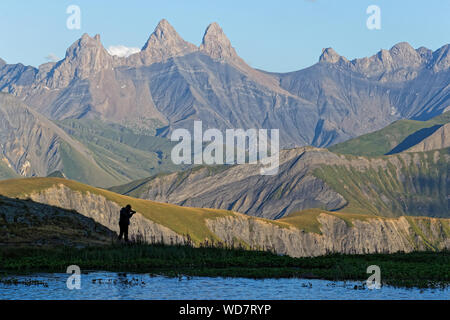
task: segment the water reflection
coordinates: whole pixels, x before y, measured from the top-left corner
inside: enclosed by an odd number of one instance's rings
[[[154,276],[143,274],[117,273],[111,272],[92,272],[82,274],[81,283],[81,290],[69,290],[66,286],[67,274],[37,274],[4,278],[0,284],[0,299],[40,299],[71,300],[82,299],[93,300],[100,299],[104,300],[177,299],[199,299],[203,300],[214,299],[262,300],[269,299],[410,299],[441,299],[448,300],[450,296],[450,289],[412,289],[384,286],[379,290],[370,290],[362,286],[360,282],[334,282],[323,280],[297,279],[270,279],[258,280],[242,278],[224,278],[190,277],[170,278],[162,276]]]

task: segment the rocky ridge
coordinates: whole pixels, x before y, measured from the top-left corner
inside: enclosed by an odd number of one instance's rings
[[[449,227],[449,221],[445,219],[421,218],[412,218],[404,217],[393,219],[365,216],[349,220],[324,212],[319,214],[317,220],[319,224],[320,232],[305,231],[301,225],[297,226],[282,220],[276,223],[235,213],[227,217],[207,219],[205,223],[215,236],[216,240],[231,245],[243,244],[254,249],[270,250],[279,254],[286,254],[294,257],[315,256],[331,253],[346,253],[350,254],[365,253],[377,253],[410,252],[416,250],[442,250],[450,248]],[[117,231],[117,217],[120,206],[116,203],[101,196],[90,193],[82,193],[71,189],[63,185],[56,185],[42,191],[25,195],[35,201],[69,209],[73,209],[111,229]],[[187,240],[185,235],[181,235],[138,214],[133,221],[131,231],[132,237],[143,237],[147,242],[183,243]]]

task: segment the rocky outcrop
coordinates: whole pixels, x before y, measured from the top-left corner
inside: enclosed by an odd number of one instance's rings
[[[450,248],[449,227],[448,220],[442,221],[438,219],[428,219],[422,223],[419,219],[413,227],[406,217],[394,219],[386,219],[374,217],[366,220],[353,220],[351,225],[337,217],[323,213],[318,218],[321,225],[321,234],[303,231],[294,227],[287,227],[274,224],[266,221],[254,219],[242,216],[216,219],[208,221],[208,225],[217,236],[228,244],[238,239],[249,246],[295,257],[317,256],[332,253],[355,254],[406,252],[435,249],[442,250]],[[429,238],[422,236],[424,232]]]

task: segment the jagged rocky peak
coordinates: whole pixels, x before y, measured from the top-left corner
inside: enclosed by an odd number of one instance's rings
[[[169,22],[165,18],[159,22],[159,23],[142,49],[140,55],[145,65],[148,64],[165,60],[172,57],[177,56],[184,55],[198,50],[196,46],[186,41],[180,36]]]
[[[6,62],[2,59],[0,57],[0,66],[2,66],[6,64]]]
[[[421,65],[424,61],[420,55],[409,43],[405,42],[400,42],[392,47],[389,51],[390,56],[392,57],[392,61],[396,64],[396,67],[417,67]]]
[[[434,52],[433,51],[432,65],[433,71],[438,72],[446,70],[450,68],[450,45],[448,44],[440,48]]]
[[[158,24],[154,31],[142,49],[143,51],[152,49],[151,48],[155,46],[153,45],[160,44],[178,42],[183,40],[176,31],[173,27],[166,19],[162,19]]]
[[[204,35],[200,50],[204,52],[213,58],[223,60],[239,58],[235,50],[232,46],[230,41],[225,34],[220,26],[215,22],[208,26]]]
[[[348,60],[344,57],[339,55],[334,49],[330,47],[331,48],[326,48],[322,50],[322,54],[319,59],[319,63],[320,62],[336,63],[340,61],[348,62]]]
[[[416,51],[421,57],[424,61],[429,61],[431,60],[433,55],[433,51],[423,46],[417,49],[416,50]]]
[[[411,80],[417,76],[417,70],[425,67],[428,63],[432,52],[426,48],[422,47],[416,50],[407,42],[401,42],[396,44],[389,50],[382,49],[376,54],[368,58],[356,59],[352,61],[352,69],[361,73],[368,77],[381,77],[379,81],[387,81],[388,79],[392,81],[398,81]]]
[[[65,57],[61,62],[56,64],[49,79],[47,79],[47,86],[53,88],[59,88],[67,86],[74,77],[85,79],[100,71],[113,68],[114,62],[114,58],[106,51],[101,42],[99,34],[92,38],[88,34],[84,34],[81,38],[76,41],[67,49]]]
[[[106,51],[101,43],[100,35],[95,35],[92,39],[86,32],[81,38],[76,41],[67,49],[66,54],[66,58],[70,58],[75,59],[79,57],[83,54],[99,51]]]
[[[402,55],[404,56],[411,55],[415,56],[417,52],[416,51],[408,42],[400,42],[396,44],[389,50],[392,55]]]
[[[78,40],[66,51],[65,62],[70,62],[72,66],[76,66],[77,68],[81,69],[83,74],[88,69],[84,70],[82,69],[89,68],[93,71],[98,71],[107,68],[111,68],[113,59],[109,54],[103,46],[101,42],[100,35],[96,35],[92,38],[87,34],[83,34],[83,36]]]

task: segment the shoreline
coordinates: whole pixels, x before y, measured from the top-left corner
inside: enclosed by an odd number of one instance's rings
[[[294,258],[261,251],[248,251],[239,249],[197,248],[186,246],[173,246],[140,244],[122,245],[114,245],[99,247],[74,248],[70,247],[24,248],[0,247],[0,281],[3,276],[36,273],[66,273],[66,268],[70,265],[78,265],[83,272],[122,272],[147,274],[171,277],[212,277],[266,279],[287,278],[314,279],[334,281],[365,281],[371,274],[366,272],[369,265],[379,265],[381,270],[381,284],[397,287],[434,288],[446,288],[450,286],[450,252],[424,252],[381,254],[349,255],[336,254],[307,258]]]

